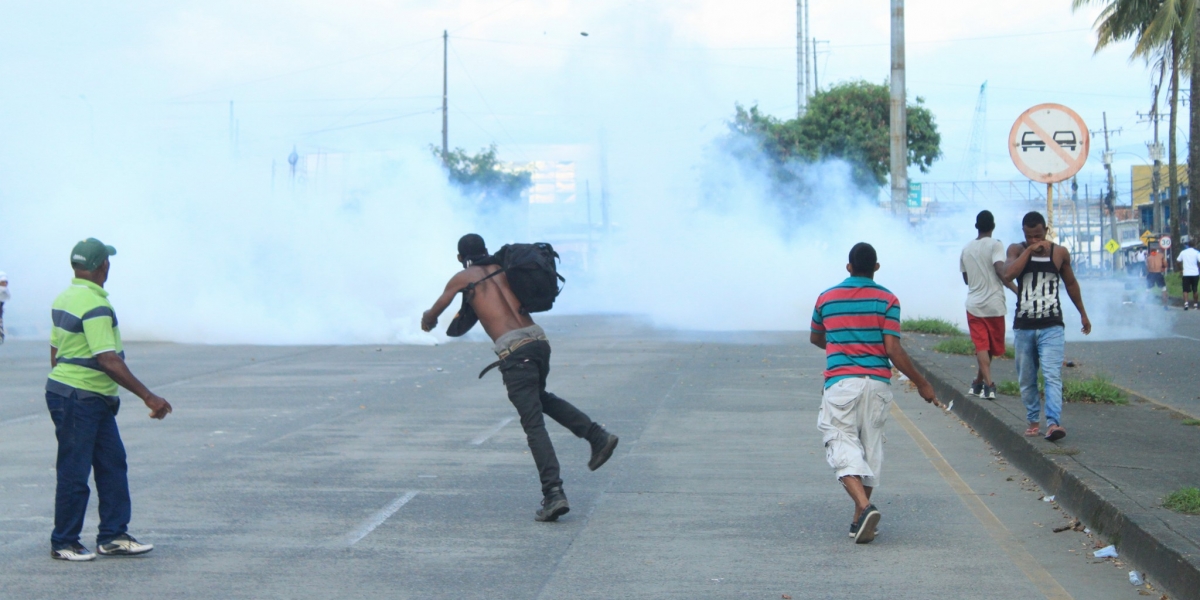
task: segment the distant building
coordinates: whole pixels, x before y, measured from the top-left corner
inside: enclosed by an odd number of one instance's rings
[[[1131,190],[1132,206],[1137,207],[1148,204],[1152,201],[1151,195],[1153,190],[1152,178],[1153,172],[1153,165],[1137,165],[1132,167]],[[1159,187],[1165,198],[1169,182],[1169,166],[1162,164],[1159,168],[1159,176],[1160,180]],[[1177,176],[1179,185],[1185,188],[1188,184],[1188,164],[1178,164],[1177,169]]]

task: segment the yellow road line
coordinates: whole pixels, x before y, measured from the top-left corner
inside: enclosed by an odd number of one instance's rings
[[[1057,581],[1024,547],[1002,523],[945,459],[931,442],[907,415],[902,411],[897,403],[893,402],[891,415],[901,425],[922,451],[942,477],[946,481],[997,543],[1008,555],[1010,559],[1049,600],[1073,600],[1073,598]]]

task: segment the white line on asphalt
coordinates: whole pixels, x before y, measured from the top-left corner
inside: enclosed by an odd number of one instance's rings
[[[1177,334],[1175,334],[1174,337],[1179,338],[1186,339],[1194,341],[1200,341],[1200,338],[1197,338],[1189,336]]]
[[[477,446],[481,445],[497,433],[514,420],[514,417],[508,417],[501,420],[497,425],[473,439],[470,443]]]
[[[346,539],[347,543],[347,547],[352,546],[365,537],[416,496],[419,494],[419,491],[410,491],[398,497],[390,504],[378,512],[349,534]]]
[[[39,414],[35,414],[3,421],[0,421],[0,426],[20,423],[32,421],[37,419],[42,418],[43,415]]]

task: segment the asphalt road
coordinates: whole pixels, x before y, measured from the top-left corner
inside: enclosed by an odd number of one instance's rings
[[[1094,332],[1090,337],[1074,333],[1079,318],[1073,307],[1067,307],[1068,338],[1066,358],[1080,364],[1087,372],[1103,374],[1115,383],[1195,418],[1200,417],[1200,310],[1163,309],[1159,297],[1147,295],[1141,281],[1084,281],[1084,300],[1094,323]]]
[[[613,461],[595,473],[587,472],[588,445],[551,424],[573,510],[556,524],[533,522],[540,491],[523,435],[494,371],[480,382],[475,375],[492,358],[484,343],[455,343],[434,347],[234,347],[129,343],[131,367],[176,406],[165,422],[151,422],[137,400],[127,396],[119,420],[130,457],[134,510],[131,533],[157,548],[143,557],[68,564],[48,558],[54,485],[54,436],[41,396],[47,360],[44,344],[15,341],[0,347],[0,518],[0,596],[16,598],[112,597],[227,598],[816,598],[867,596],[898,598],[1140,598],[1120,561],[1092,559],[1091,549],[1102,541],[1079,531],[1051,532],[1070,519],[954,417],[928,407],[899,384],[877,503],[884,514],[878,539],[858,547],[846,536],[852,506],[826,464],[815,424],[824,355],[799,334],[691,335],[656,331],[629,319],[560,317],[544,320],[555,351],[550,389],[572,401],[623,438]],[[96,527],[94,505],[84,530],[91,547]]]

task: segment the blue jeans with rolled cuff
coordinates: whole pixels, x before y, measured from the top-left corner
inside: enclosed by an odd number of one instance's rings
[[[1047,425],[1060,425],[1063,398],[1061,373],[1065,349],[1064,326],[1053,326],[1048,328],[1025,330],[1014,330],[1015,344],[1015,356],[1022,399],[1026,409],[1028,423],[1040,423],[1041,401],[1039,395],[1037,376],[1040,367],[1044,380],[1045,412]]]
[[[68,396],[46,391],[46,402],[54,424],[58,442],[54,529],[51,537],[52,549],[60,549],[79,542],[90,493],[88,478],[93,470],[99,502],[99,531],[96,541],[98,546],[109,542],[126,531],[131,517],[131,500],[128,486],[126,454],[115,419],[115,411],[104,398],[73,390]]]

